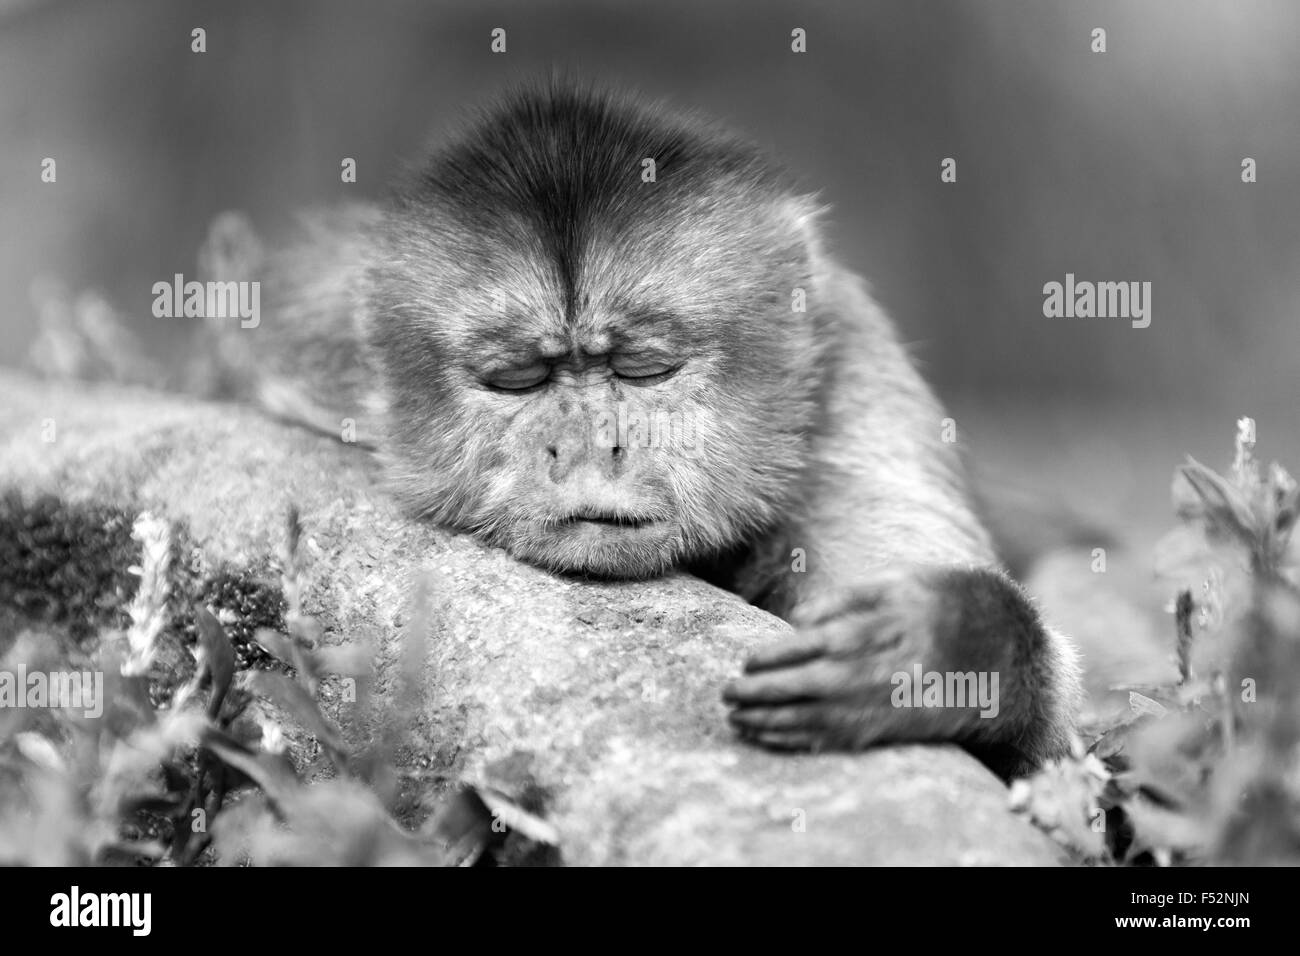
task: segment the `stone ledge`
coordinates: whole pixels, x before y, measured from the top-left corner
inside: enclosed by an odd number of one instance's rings
[[[428,737],[459,747],[458,766],[469,779],[489,781],[503,756],[525,754],[550,800],[547,816],[561,833],[563,859],[576,864],[804,864],[1049,865],[1063,861],[1054,843],[1007,810],[1006,790],[980,764],[955,747],[898,747],[852,755],[780,756],[739,745],[728,730],[718,692],[751,649],[789,631],[783,622],[697,579],[680,574],[648,582],[611,584],[556,578],[475,542],[403,517],[377,489],[375,464],[361,451],[268,420],[246,409],[139,390],[42,381],[0,372],[0,490],[154,512],[184,523],[206,559],[250,566],[272,562],[281,545],[285,508],[292,502],[300,508],[310,562],[306,604],[332,641],[366,631],[390,658],[404,625],[411,580],[428,572],[435,589],[423,709]],[[54,422],[54,442],[41,440],[46,420]]]

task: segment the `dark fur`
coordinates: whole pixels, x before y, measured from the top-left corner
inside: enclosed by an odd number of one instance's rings
[[[247,385],[273,411],[334,431],[340,418],[355,418],[386,460],[393,489],[414,511],[559,572],[638,578],[684,564],[800,625],[797,639],[758,656],[727,694],[741,731],[772,746],[860,746],[886,740],[943,739],[964,742],[1004,774],[1022,771],[1067,748],[1078,679],[1069,645],[1047,631],[1017,586],[998,569],[987,534],[969,507],[955,451],[940,440],[943,414],[861,281],[837,265],[820,246],[817,205],[751,146],[702,123],[628,100],[559,86],[509,97],[419,168],[389,206],[310,219],[306,241],[272,255],[265,265],[267,316],[235,357],[255,372]],[[918,661],[928,669],[1001,670],[1003,699],[1000,718],[982,721],[967,711],[900,711],[888,706],[889,675]],[[680,439],[655,448],[594,437],[592,423],[620,405],[677,414],[695,427],[696,455]],[[550,377],[523,392],[501,389],[535,373]],[[807,312],[791,311],[793,289],[807,290]],[[640,179],[646,157],[655,159],[657,182]],[[806,571],[792,571],[793,550],[806,553]],[[626,371],[672,368],[635,381]]]

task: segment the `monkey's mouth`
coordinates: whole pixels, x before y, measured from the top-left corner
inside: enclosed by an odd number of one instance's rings
[[[585,509],[571,515],[560,522],[560,526],[592,526],[619,529],[636,530],[648,527],[656,523],[658,519],[595,509]]]
[[[678,548],[680,531],[672,510],[661,505],[652,509],[591,506],[566,509],[515,540],[511,549],[516,556],[556,571],[613,579],[639,579],[661,574],[670,566]]]

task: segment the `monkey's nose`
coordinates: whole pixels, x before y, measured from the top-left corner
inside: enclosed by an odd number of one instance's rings
[[[551,480],[557,483],[564,481],[576,470],[586,467],[605,478],[616,478],[624,462],[623,449],[619,446],[605,447],[577,442],[558,441],[549,443],[545,446],[549,461],[548,473]]]

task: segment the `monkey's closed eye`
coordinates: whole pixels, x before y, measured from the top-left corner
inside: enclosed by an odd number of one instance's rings
[[[546,382],[550,375],[550,368],[544,365],[537,365],[524,368],[506,369],[493,373],[486,378],[485,382],[490,388],[501,391],[519,392],[528,391],[541,385]]]
[[[667,380],[677,373],[682,366],[658,362],[614,361],[613,366],[614,373],[622,380],[635,385],[652,385]]]

